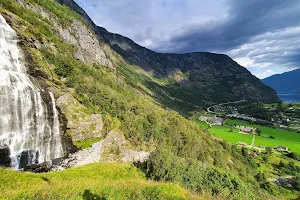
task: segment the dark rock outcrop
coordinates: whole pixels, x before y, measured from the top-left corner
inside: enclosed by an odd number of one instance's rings
[[[11,164],[10,151],[8,147],[9,146],[0,146],[0,166],[9,167],[10,167]]]
[[[58,166],[61,164],[64,158],[59,158],[46,162],[38,164],[38,163],[30,165],[25,166],[22,168],[24,172],[25,171],[37,173],[42,173],[52,171]]]
[[[21,152],[19,156],[20,158],[19,168],[23,168],[27,166],[29,162],[30,163],[38,163],[39,153],[38,151],[32,150],[23,150],[25,151]]]

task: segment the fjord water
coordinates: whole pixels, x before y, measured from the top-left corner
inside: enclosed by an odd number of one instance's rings
[[[53,94],[44,91],[35,86],[32,82],[30,77],[26,72],[24,61],[22,61],[22,53],[17,43],[17,36],[15,32],[7,23],[4,18],[0,14],[0,149],[6,149],[9,157],[10,167],[17,169],[21,168],[29,164],[40,163],[64,156],[64,152],[60,132],[60,127],[58,115]]]
[[[300,93],[278,93],[278,96],[280,99],[281,100],[285,103],[291,103],[300,102]]]

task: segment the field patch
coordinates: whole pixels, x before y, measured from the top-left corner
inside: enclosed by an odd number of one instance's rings
[[[238,120],[234,120],[228,119],[226,122],[226,126],[214,126],[208,131],[217,137],[221,138],[234,143],[240,142],[244,142],[251,146],[253,135],[247,134],[241,134],[238,129],[233,128],[231,133],[230,130],[230,126],[238,125],[239,126],[247,126],[260,129],[261,133],[261,136],[255,136],[255,146],[259,146],[270,147],[274,148],[278,146],[287,146],[290,151],[300,153],[300,135],[296,132],[280,129],[251,124],[247,122]],[[208,125],[204,122],[197,120],[197,124],[207,129]],[[270,138],[271,135],[274,139]]]

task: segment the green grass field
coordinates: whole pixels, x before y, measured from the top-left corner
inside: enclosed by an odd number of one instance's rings
[[[203,129],[207,129],[209,126],[206,122],[198,120],[196,120],[196,123],[202,127]]]
[[[127,163],[123,164],[117,163],[97,163],[81,167],[69,169],[62,171],[37,174],[14,171],[10,169],[0,168],[0,199],[90,199],[103,200],[116,199],[120,200],[129,199],[199,199],[199,196],[193,196],[187,191],[176,184],[166,183],[162,183],[146,180],[143,173],[131,164]]]
[[[249,146],[252,142],[252,135],[247,135],[239,133],[237,129],[234,129],[233,132],[230,132],[230,128],[226,126],[213,126],[209,131],[209,132],[218,137],[226,140],[230,142],[246,142]]]
[[[246,142],[249,146],[252,142],[252,135],[243,134],[239,133],[237,129],[233,129],[233,132],[230,132],[229,126],[234,124],[238,125],[255,127],[261,129],[261,136],[256,136],[255,141],[255,145],[258,146],[274,147],[281,146],[287,146],[291,151],[300,153],[300,134],[293,132],[281,129],[276,129],[262,126],[258,125],[253,125],[243,121],[237,120],[232,120],[228,119],[226,122],[228,126],[214,126],[208,131],[212,134],[222,139],[224,139],[230,142]],[[198,120],[196,122],[203,127],[207,128],[209,126],[204,122]],[[272,136],[276,139],[267,138],[267,136]]]
[[[261,136],[257,136],[255,140],[255,145],[259,145],[266,146],[275,147],[280,145],[289,147],[290,150],[294,152],[299,152],[300,154],[300,134],[291,131],[280,129],[271,128],[258,125],[253,125],[246,122],[241,121],[237,120],[227,120],[226,124],[231,125],[235,125],[233,124],[248,126],[249,126],[261,129]],[[267,138],[262,136],[271,136],[275,137],[275,139]]]

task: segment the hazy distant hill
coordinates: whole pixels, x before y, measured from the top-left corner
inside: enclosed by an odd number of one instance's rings
[[[300,92],[300,68],[295,70],[281,74],[277,74],[269,77],[262,80],[265,84],[275,89],[277,93]]]

